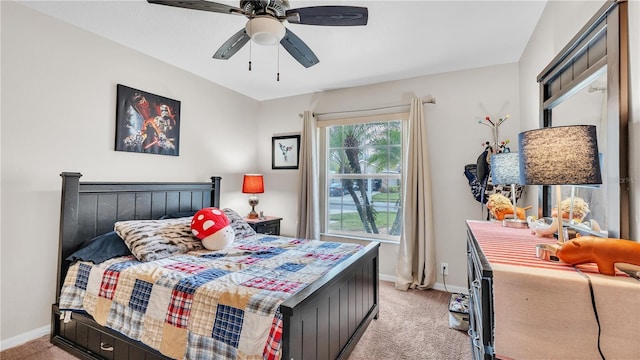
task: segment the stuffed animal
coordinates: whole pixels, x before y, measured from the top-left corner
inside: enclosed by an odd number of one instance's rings
[[[581,222],[586,216],[590,211],[588,203],[579,197],[573,197],[573,208],[572,219],[569,219],[569,216],[571,208],[571,198],[564,199],[560,204],[563,219],[570,220],[575,220]],[[552,208],[552,217],[557,217],[557,207]]]
[[[527,216],[527,222],[532,234],[538,237],[553,237],[558,229],[558,224],[557,217],[547,218],[549,217],[538,219],[534,216]],[[592,219],[582,222],[572,220],[570,223],[574,229],[578,230],[583,229],[598,232],[602,231],[599,225],[594,219]]]
[[[488,200],[486,206],[493,218],[499,220],[503,220],[508,215],[513,215],[513,205],[511,201],[505,196],[498,193],[494,193],[488,197]],[[524,208],[517,207],[516,210],[518,219],[525,220],[525,210],[530,209],[531,206]]]
[[[191,230],[194,236],[201,240],[205,248],[209,250],[220,250],[232,244],[235,238],[235,232],[231,226],[228,218],[220,209],[213,207],[200,209],[193,217],[191,224]]]
[[[557,207],[552,208],[552,217],[539,219],[530,215],[527,219],[531,233],[539,237],[553,237],[558,230],[557,211]],[[600,226],[594,219],[584,222],[583,221],[589,211],[588,203],[579,197],[573,197],[573,209],[572,218],[570,222],[574,227],[583,227],[593,231],[600,232]],[[560,202],[560,207],[563,219],[569,220],[569,218],[571,207],[572,198],[568,198]]]
[[[558,223],[556,217],[550,218],[543,218],[539,219],[534,216],[527,216],[527,222],[532,234],[538,237],[553,237],[558,228]]]
[[[600,238],[592,236],[580,236],[561,245],[555,255],[564,262],[573,265],[593,262],[597,264],[599,272],[606,275],[615,275],[615,263],[623,263],[636,265],[640,266],[640,243],[628,240],[605,238]]]

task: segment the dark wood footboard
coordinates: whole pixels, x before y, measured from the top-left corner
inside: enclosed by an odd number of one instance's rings
[[[378,257],[379,243],[371,243],[358,253],[324,276],[283,303],[280,307],[283,317],[283,360],[316,359],[346,359],[373,318],[377,318],[379,310],[379,284]]]

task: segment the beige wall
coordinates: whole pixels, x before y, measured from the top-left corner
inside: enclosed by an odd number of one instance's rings
[[[56,277],[61,179],[58,175],[63,171],[80,171],[84,180],[159,181],[208,181],[211,175],[223,175],[222,204],[245,211],[246,199],[240,192],[241,173],[257,171],[257,132],[245,130],[257,128],[258,102],[112,42],[47,17],[16,3],[2,1],[2,74],[1,191],[2,195],[1,260],[1,339],[5,340],[48,325],[50,320],[50,305],[54,302]],[[116,90],[118,83],[181,101],[182,115],[180,157],[114,152]]]
[[[518,85],[518,68],[516,63],[427,76],[409,79],[261,102],[259,123],[260,131],[259,146],[261,150],[259,157],[263,173],[279,176],[278,191],[297,188],[296,176],[285,177],[281,172],[265,167],[269,162],[270,137],[279,133],[301,132],[302,121],[297,114],[307,109],[319,113],[347,110],[366,109],[399,104],[408,104],[413,97],[435,97],[437,103],[424,106],[428,134],[434,206],[434,229],[436,241],[436,263],[445,262],[449,263],[449,275],[446,280],[447,285],[460,288],[466,288],[466,219],[481,219],[481,205],[473,199],[463,172],[465,164],[474,163],[483,149],[481,143],[490,139],[490,129],[477,123],[487,115],[495,117],[511,114],[512,118],[501,126],[501,139],[515,140],[520,128],[518,116],[519,110],[517,93]],[[286,213],[283,223],[283,233],[295,234],[297,212],[295,194],[290,194],[292,202],[284,209],[279,201],[268,201],[266,192],[261,198],[261,206],[269,212]],[[381,249],[380,276],[394,277],[398,246],[394,244],[383,244]],[[441,288],[442,277],[437,278]]]

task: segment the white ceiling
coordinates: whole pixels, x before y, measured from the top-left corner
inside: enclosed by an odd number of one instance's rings
[[[251,45],[252,71],[248,71],[249,49],[248,43],[229,60],[216,60],[211,57],[221,44],[245,25],[246,17],[149,4],[144,0],[110,1],[22,1],[24,5],[117,42],[260,101],[270,99],[321,91],[518,61],[546,4],[546,0],[524,1],[358,1],[330,0],[324,1],[290,0],[291,8],[319,5],[366,6],[370,12],[367,26],[351,27],[326,27],[284,23],[288,28],[306,42],[321,61],[311,68],[303,68],[283,48]],[[228,5],[239,6],[239,1],[218,1]],[[279,65],[280,81],[275,81]]]

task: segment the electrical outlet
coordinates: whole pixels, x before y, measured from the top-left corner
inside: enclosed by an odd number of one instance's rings
[[[444,275],[448,275],[448,263],[442,262],[441,263],[440,270],[440,274]]]

